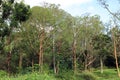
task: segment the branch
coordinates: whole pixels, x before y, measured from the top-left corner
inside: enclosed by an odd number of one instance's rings
[[[120,20],[120,18],[116,15],[110,11],[110,9],[106,6],[105,5],[105,9],[112,15],[119,20]]]
[[[88,66],[95,61],[96,58],[95,58],[87,64],[85,65]]]
[[[104,0],[98,0],[101,4],[102,5],[103,5],[106,10],[117,19],[120,20],[120,18],[115,14],[107,7],[110,5],[106,4],[106,1]]]

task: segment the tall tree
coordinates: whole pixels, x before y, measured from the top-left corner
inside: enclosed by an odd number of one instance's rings
[[[79,36],[78,41],[79,39],[78,44],[79,47],[77,48],[81,51],[80,54],[81,52],[84,56],[84,65],[85,71],[88,67],[88,65],[89,67],[91,63],[92,64],[95,59],[93,51],[93,48],[91,42],[92,42],[92,38],[97,35],[101,33],[103,29],[103,25],[101,21],[100,20],[99,16],[95,15],[95,16],[84,15],[86,16],[81,16],[83,17],[79,18],[78,25],[79,23],[79,29],[80,27],[79,32],[78,38]]]
[[[120,17],[119,13],[120,13],[118,8],[118,11],[114,12],[111,11],[109,7],[110,5],[106,2],[108,1],[102,0],[98,0],[103,7],[112,15],[114,19],[117,19],[115,20],[120,21]],[[116,39],[114,35],[115,32],[112,32],[113,43],[114,47],[114,53],[116,61],[116,67],[118,74],[119,78],[120,76],[120,72],[119,71],[117,58],[116,47]],[[119,0],[118,1],[119,3]],[[113,19],[113,21],[114,21],[114,20]],[[115,25],[116,25],[116,24],[115,23]]]
[[[6,36],[7,42],[5,46],[8,46],[6,47],[10,49],[7,51],[7,59],[6,63],[7,61],[7,67],[9,73],[10,71],[10,65],[12,53],[12,48],[14,48],[10,46],[12,45],[11,41],[12,43],[11,38],[11,33],[15,31],[15,27],[16,28],[18,27],[18,23],[20,23],[27,20],[29,17],[30,13],[29,9],[30,7],[26,5],[22,2],[18,3],[13,0],[2,0],[1,7],[2,15],[1,13],[1,18],[0,18],[1,20],[0,24],[1,23],[0,27],[1,25],[1,33],[0,37],[5,38]],[[3,26],[3,24],[5,25],[6,23],[6,26]]]
[[[113,42],[114,52],[115,61],[116,65],[117,72],[119,77],[120,77],[120,74],[118,61],[118,53],[117,55],[118,51],[117,49],[120,48],[116,45],[119,45],[119,41],[118,43],[119,39],[118,36],[119,38],[119,33],[118,35],[119,31],[117,30],[120,30],[116,27],[112,29],[111,34]]]

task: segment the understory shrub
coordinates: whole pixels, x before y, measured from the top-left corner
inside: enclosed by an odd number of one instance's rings
[[[80,77],[76,77],[80,79],[77,80],[97,80],[97,76],[96,76],[92,73],[86,71],[84,72],[79,75],[76,75]]]

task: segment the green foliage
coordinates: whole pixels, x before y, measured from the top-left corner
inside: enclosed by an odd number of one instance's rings
[[[2,70],[0,70],[0,76],[1,78],[4,77],[8,76],[8,73]]]
[[[11,4],[14,3],[15,0],[8,0],[10,4],[11,2]]]
[[[26,5],[22,2],[18,3],[16,3],[15,6],[15,10],[14,8],[13,15],[14,19],[20,21],[18,22],[26,21],[29,17],[31,13],[30,10],[30,6]]]
[[[96,49],[96,53],[97,52],[99,56],[103,57],[109,53],[111,52],[112,42],[111,38],[107,35],[103,34],[99,34],[99,35],[93,37],[92,42],[92,44],[95,51]]]
[[[3,2],[2,6],[3,8],[2,19],[7,19],[11,13],[12,9],[12,5],[10,4],[8,3],[10,2]]]
[[[90,72],[87,72],[87,71],[84,72],[82,74],[79,75],[79,78],[81,78],[81,80],[97,80],[97,76],[95,76],[93,73]],[[78,76],[78,75],[77,76]]]
[[[17,77],[12,76],[14,77],[2,77],[4,78],[0,77],[0,80],[57,80],[51,75],[45,74],[41,74],[36,72],[35,73],[23,75],[18,75],[18,77],[16,76]]]
[[[84,66],[87,65],[91,68],[91,67],[95,67],[94,65],[90,65],[93,58],[93,60],[99,58],[98,56],[105,57],[103,56],[107,56],[111,55],[105,53],[111,53],[113,49],[112,48],[111,41],[112,43],[111,36],[110,36],[102,32],[104,27],[101,21],[100,22],[100,17],[96,15],[94,16],[87,15],[87,16],[74,17],[72,16],[68,13],[61,9],[59,9],[59,6],[52,4],[44,4],[46,5],[40,7],[36,6],[30,9],[30,7],[22,2],[18,3],[13,0],[1,0],[4,2],[0,4],[3,4],[3,10],[2,17],[0,20],[0,61],[0,69],[5,70],[6,70],[7,61],[11,61],[10,64],[10,69],[11,73],[15,73],[19,72],[19,74],[21,74],[16,77],[11,77],[1,78],[1,80],[98,80],[97,76],[102,77],[104,77],[103,78],[107,76],[111,77],[110,75],[114,75],[114,73],[109,75],[109,73],[109,72],[102,75],[97,73],[84,72],[82,73],[74,74],[72,70],[73,57],[77,56],[76,57],[77,72],[79,72],[79,70],[83,71]],[[43,64],[44,65],[40,66],[38,64],[40,60],[39,57],[41,57],[39,53],[41,49],[42,51],[43,57]],[[56,70],[58,70],[58,73],[54,75],[49,75],[54,73],[53,72],[53,66],[54,62],[55,62]],[[72,54],[72,50],[75,49],[75,55]],[[7,73],[1,72],[1,75],[5,75]],[[55,57],[55,61],[54,61],[53,60],[53,52]],[[41,69],[42,66],[41,74],[37,72]],[[75,46],[73,49],[72,46],[75,41]],[[20,68],[18,67],[21,60],[21,66]],[[109,57],[108,61],[112,60]],[[44,31],[44,35],[40,35],[43,33]],[[54,46],[55,50],[52,50]],[[97,65],[99,64],[97,63],[93,63]],[[10,52],[12,53],[8,54],[6,54]],[[8,22],[5,20],[9,20]]]
[[[70,71],[65,71],[62,73],[55,75],[51,73],[51,74],[43,73],[35,72],[29,73],[22,75],[24,74],[19,74],[12,76],[8,77],[6,72],[2,71],[0,71],[0,80],[119,80],[119,76],[118,78],[116,74],[117,74],[115,69],[105,69],[103,74],[101,74],[99,70],[95,69],[93,72],[89,72],[87,71],[75,74],[74,75],[73,71],[68,70]]]
[[[112,78],[116,76],[117,74],[115,71],[117,70],[113,69],[105,69],[103,74],[99,73],[101,72],[99,71],[98,70],[94,72],[94,73],[100,77],[108,78]]]
[[[0,22],[1,23],[0,28],[1,28],[0,31],[0,36],[2,37],[9,36],[11,32],[9,27],[6,23],[2,22]]]
[[[65,71],[57,75],[56,76],[57,79],[60,80],[77,80],[75,77],[74,73],[72,72],[74,71],[68,70],[70,71],[66,70]]]

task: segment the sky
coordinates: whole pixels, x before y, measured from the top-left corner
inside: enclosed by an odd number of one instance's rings
[[[39,6],[44,2],[52,3],[56,4],[60,4],[60,8],[64,10],[74,16],[80,16],[86,13],[89,13],[91,15],[99,15],[101,20],[105,23],[109,21],[111,16],[110,15],[107,11],[108,10],[106,10],[101,6],[97,0],[24,0],[24,2],[32,7],[35,6]],[[119,8],[117,7],[120,7],[118,3],[118,0],[105,0],[108,1],[110,10],[114,12],[115,11]]]

